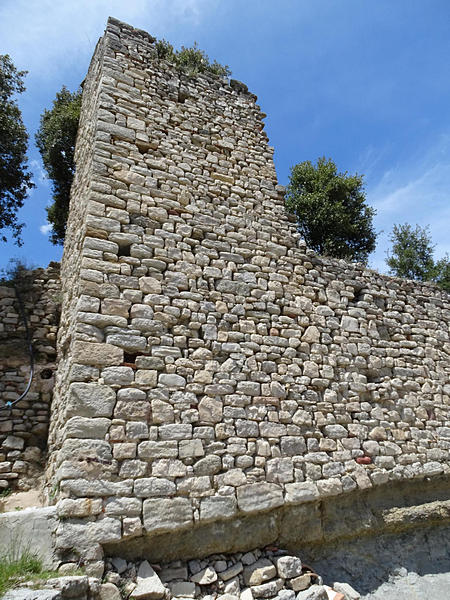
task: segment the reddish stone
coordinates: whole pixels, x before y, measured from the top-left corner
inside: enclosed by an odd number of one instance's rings
[[[372,459],[370,457],[366,456],[361,456],[363,457],[357,457],[356,460],[357,463],[367,465],[372,463]]]

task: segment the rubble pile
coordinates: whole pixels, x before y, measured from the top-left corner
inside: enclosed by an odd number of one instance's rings
[[[105,578],[112,595],[114,586],[122,591],[124,597],[134,600],[157,600],[186,599],[219,600],[250,600],[264,599],[291,600],[357,600],[361,596],[346,583],[335,583],[332,587],[323,585],[322,577],[314,572],[310,567],[302,563],[301,559],[276,548],[267,548],[263,550],[257,549],[250,552],[228,555],[216,554],[202,560],[178,561],[164,564],[152,565],[146,560],[139,563],[128,562],[124,559],[115,557],[107,560],[107,572]]]

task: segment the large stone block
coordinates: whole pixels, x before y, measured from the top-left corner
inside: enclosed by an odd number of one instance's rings
[[[65,429],[65,437],[69,438],[90,439],[104,439],[111,423],[110,419],[104,418],[91,418],[76,416],[68,420]]]
[[[70,385],[68,395],[66,409],[66,417],[69,418],[74,416],[91,417],[111,417],[116,399],[116,395],[113,389],[109,387],[95,383],[89,383],[75,382]]]
[[[281,486],[263,482],[261,483],[248,484],[240,486],[237,490],[237,500],[239,509],[244,512],[249,513],[263,511],[283,505],[283,494]]]
[[[72,349],[72,356],[75,363],[100,367],[119,365],[123,362],[124,358],[123,349],[117,347],[111,344],[91,342],[84,342],[79,340],[75,340]]]
[[[193,524],[193,512],[190,500],[183,498],[165,498],[163,499],[148,499],[144,501],[143,508],[144,526],[147,532],[152,533],[159,533],[186,528]]]

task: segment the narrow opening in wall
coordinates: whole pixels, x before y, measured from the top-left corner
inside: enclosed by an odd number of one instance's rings
[[[119,247],[118,255],[119,257],[124,256],[130,256],[131,250],[131,244],[126,245],[120,246]]]
[[[49,379],[52,377],[53,373],[52,369],[46,368],[48,369],[43,369],[40,373],[40,378],[43,379]]]
[[[119,246],[119,251],[118,256],[130,256],[131,252],[131,244],[127,244],[126,246]]]
[[[367,383],[379,383],[383,381],[385,377],[392,378],[393,376],[393,372],[391,368],[387,367],[384,367],[377,370],[368,370],[366,373]]]
[[[180,103],[184,103],[189,96],[185,91],[180,90],[178,94],[178,102]]]
[[[364,296],[367,288],[356,286],[354,288],[354,296],[350,303],[354,304],[364,300]]]
[[[134,366],[136,362],[136,360],[139,355],[134,353],[126,353],[125,351],[124,356],[124,364],[126,364],[128,366]]]

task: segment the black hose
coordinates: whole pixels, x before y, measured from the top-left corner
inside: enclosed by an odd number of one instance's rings
[[[34,374],[34,356],[31,337],[25,310],[21,296],[17,287],[15,285],[14,288],[19,307],[19,311],[21,315],[23,323],[25,328],[26,342],[29,355],[30,365],[30,373],[28,382],[26,387],[24,391],[16,400],[12,401],[6,401],[5,406],[1,407],[0,406],[0,410],[11,410],[11,408],[25,397],[29,392]]]

